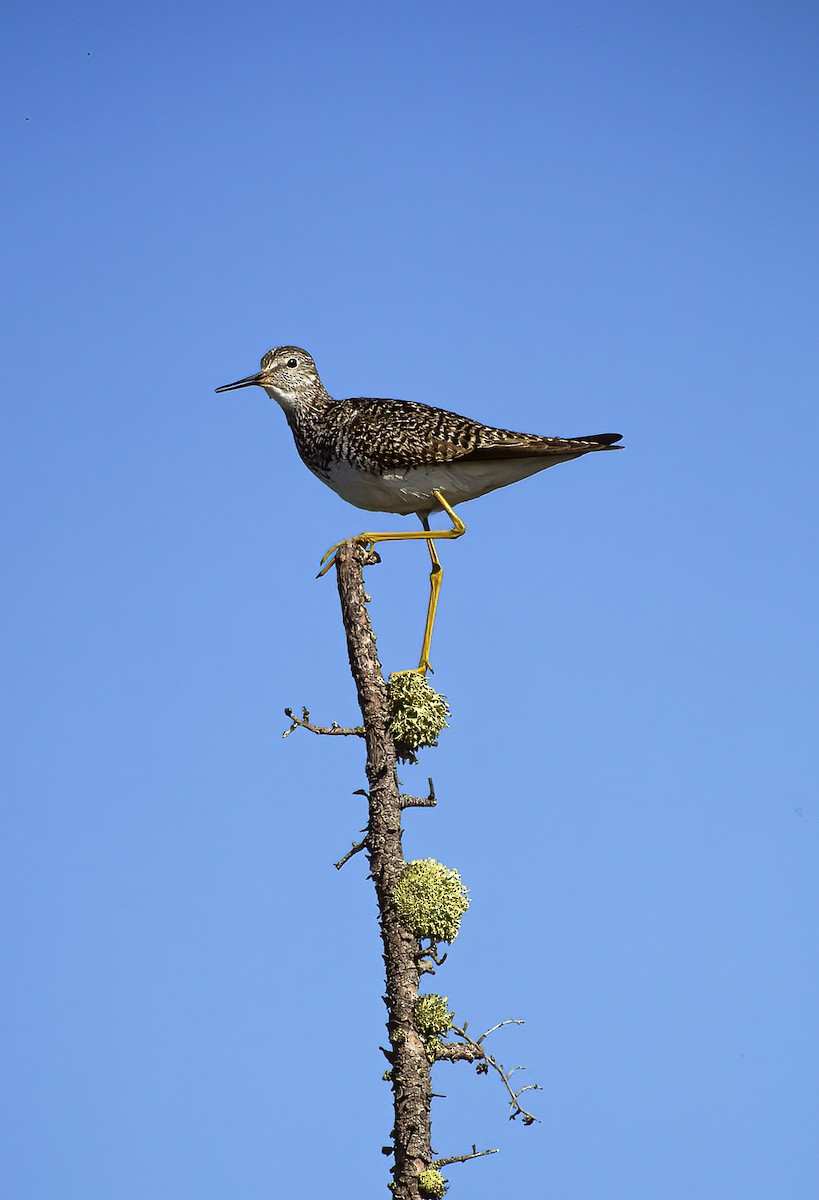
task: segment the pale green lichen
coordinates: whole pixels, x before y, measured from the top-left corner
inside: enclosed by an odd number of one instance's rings
[[[387,685],[391,714],[389,725],[399,758],[413,763],[417,761],[416,752],[419,748],[436,746],[438,737],[444,728],[448,727],[447,719],[450,715],[449,707],[444,696],[434,691],[423,674],[411,670],[390,674]]]
[[[415,1027],[422,1036],[429,1036],[446,1034],[452,1026],[454,1013],[447,1009],[448,998],[434,993],[421,995],[415,1003],[413,1014]]]
[[[447,1009],[447,998],[433,993],[420,996],[414,1005],[413,1016],[415,1026],[421,1036],[428,1061],[433,1064],[440,1056],[442,1044],[440,1035],[447,1033],[452,1026],[453,1013]]]
[[[426,1200],[442,1200],[446,1192],[446,1182],[440,1172],[433,1168],[428,1168],[420,1173],[418,1177],[418,1194]]]
[[[442,1040],[436,1036],[431,1037],[423,1037],[422,1040],[426,1057],[429,1063],[432,1064],[438,1060],[441,1056],[441,1051],[443,1044]]]
[[[430,939],[433,943],[454,941],[457,936],[461,919],[469,904],[468,894],[456,870],[448,868],[433,858],[408,862],[392,893],[392,900],[402,924],[417,937]]]

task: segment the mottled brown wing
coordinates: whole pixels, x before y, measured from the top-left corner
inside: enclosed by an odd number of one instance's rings
[[[620,449],[613,444],[621,439],[621,434],[608,434],[592,435],[582,438],[545,437],[515,433],[503,430],[491,430],[484,428],[479,443],[452,455],[462,461],[489,461],[513,458],[564,456],[571,453],[582,454],[595,450]]]

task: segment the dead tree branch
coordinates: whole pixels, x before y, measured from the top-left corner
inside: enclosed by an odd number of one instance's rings
[[[444,696],[424,695],[414,672],[392,675],[389,687],[384,679],[369,618],[362,568],[380,560],[361,544],[352,539],[338,545],[334,560],[350,665],[363,720],[361,727],[316,726],[306,706],[298,718],[290,708],[283,710],[291,723],[283,738],[300,728],[317,735],[364,738],[368,789],[356,791],[368,801],[368,822],[360,837],[334,866],[340,870],[354,855],[366,850],[376,894],[386,979],[385,994],[389,1048],[381,1048],[390,1065],[384,1077],[392,1087],[394,1111],[391,1145],[382,1150],[393,1158],[391,1191],[394,1200],[413,1200],[442,1195],[445,1183],[437,1168],[498,1152],[490,1149],[434,1160],[431,1145],[432,1064],[437,1060],[475,1062],[478,1072],[496,1071],[509,1094],[513,1118],[521,1115],[526,1125],[537,1120],[520,1105],[519,1097],[528,1087],[515,1092],[509,1081],[516,1068],[507,1072],[482,1046],[491,1029],[474,1041],[463,1027],[450,1026],[445,997],[419,996],[419,981],[444,963],[447,953],[439,953],[439,942],[450,943],[469,901],[457,873],[430,859],[408,865],[402,851],[401,811],[414,807],[433,807],[437,803],[432,778],[426,798],[400,793],[396,770],[398,755],[393,727],[400,712],[407,746],[407,730],[419,739],[413,745],[432,745],[448,714]],[[437,912],[421,921],[411,919],[417,899],[404,886],[416,867],[429,872],[450,899]],[[436,1003],[443,1008],[441,1028],[436,1028]],[[446,1041],[442,1037],[447,1027],[460,1041]],[[433,1009],[427,1011],[426,1026],[420,1016],[431,1001]],[[420,897],[429,895],[419,886]]]
[[[338,871],[356,854],[367,848],[367,837],[361,841],[353,844],[350,850],[338,861],[334,865]]]
[[[343,727],[334,722],[329,726],[325,727],[312,724],[309,719],[310,714],[307,708],[303,706],[301,718],[296,717],[291,708],[284,708],[284,714],[292,722],[290,728],[282,733],[282,738],[286,738],[299,727],[318,735],[331,736],[352,736],[365,737],[364,726],[352,727]]]
[[[508,1024],[522,1025],[524,1021],[517,1019],[511,1019],[500,1022],[488,1030],[475,1041],[466,1033],[466,1026],[460,1027],[453,1025],[450,1030],[462,1039],[462,1043],[444,1043],[436,1053],[437,1058],[452,1061],[464,1060],[477,1062],[477,1072],[487,1074],[490,1068],[496,1072],[501,1079],[509,1096],[510,1111],[510,1120],[514,1120],[520,1115],[524,1125],[531,1125],[540,1120],[525,1109],[520,1102],[519,1097],[529,1090],[542,1090],[539,1084],[526,1085],[516,1091],[511,1086],[510,1079],[515,1072],[526,1069],[520,1066],[516,1066],[507,1071],[492,1055],[487,1053],[481,1044],[491,1033]]]
[[[369,817],[366,847],[377,897],[386,976],[386,999],[392,1067],[390,1074],[395,1114],[393,1133],[394,1154],[392,1193],[396,1200],[418,1200],[418,1175],[429,1168],[432,1160],[430,1140],[431,1081],[429,1061],[424,1044],[413,1023],[413,1009],[419,994],[418,940],[401,925],[391,900],[392,892],[406,866],[401,845],[401,799],[396,772],[396,749],[389,727],[390,711],[386,687],[367,610],[363,581],[363,567],[368,558],[366,549],[352,540],[339,545],[336,557],[337,580],[350,664],[363,719],[366,745]]]
[[[500,1151],[496,1148],[478,1151],[473,1144],[472,1152],[464,1155],[435,1159],[432,1165],[437,1169],[457,1163],[465,1162],[477,1158],[497,1153]]]
[[[404,793],[399,796],[400,803],[402,808],[419,807],[435,807],[437,803],[432,777],[428,779],[429,791],[427,797],[415,797]]]

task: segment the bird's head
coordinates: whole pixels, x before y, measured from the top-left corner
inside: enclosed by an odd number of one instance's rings
[[[258,373],[217,388],[215,392],[220,393],[255,385],[261,386],[286,409],[310,400],[324,390],[312,356],[300,347],[284,346],[269,350],[262,358]]]

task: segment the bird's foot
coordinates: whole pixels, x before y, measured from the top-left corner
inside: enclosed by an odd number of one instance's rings
[[[337,560],[337,553],[343,541],[333,545],[323,556],[320,562],[320,571],[315,578],[321,578],[330,570]],[[350,540],[365,547],[369,556],[375,556],[372,560],[376,562],[380,561],[374,549],[376,539],[365,533],[361,533]]]
[[[414,674],[419,674],[425,677],[427,673],[434,674],[434,670],[428,659],[423,659],[416,668],[409,668],[391,673],[395,675]]]

